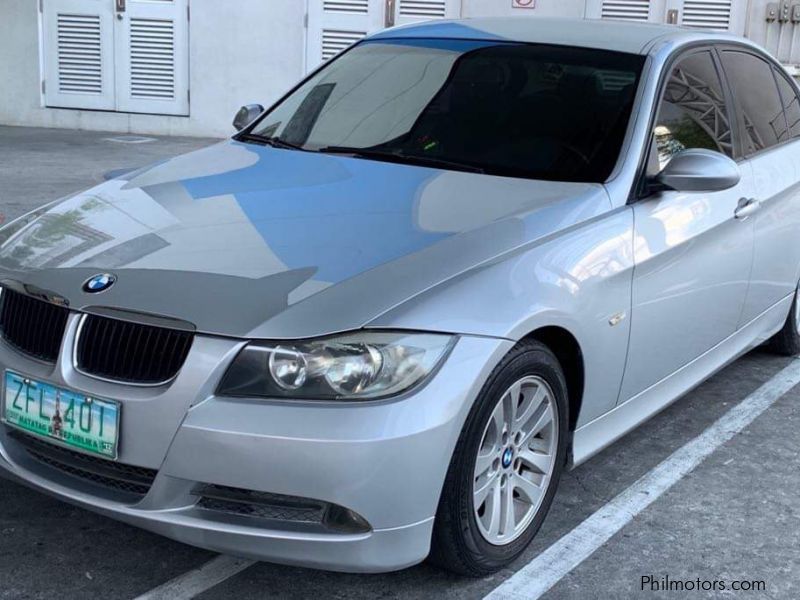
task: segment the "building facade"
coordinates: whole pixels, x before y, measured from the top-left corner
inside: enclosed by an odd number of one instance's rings
[[[267,106],[307,73],[365,35],[386,27],[430,19],[487,16],[607,18],[671,23],[691,27],[710,27],[748,36],[766,46],[797,76],[800,51],[800,1],[770,2],[766,0],[184,0],[2,0],[0,12],[0,124],[91,129],[158,134],[225,136],[232,132],[230,121],[239,105],[258,102]]]

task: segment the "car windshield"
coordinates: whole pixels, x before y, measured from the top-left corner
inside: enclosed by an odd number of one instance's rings
[[[362,42],[321,70],[274,107],[242,140],[267,143],[283,148],[348,155],[361,158],[554,181],[603,182],[608,178],[619,157],[643,63],[643,56],[572,47],[468,40],[416,39],[389,39]]]

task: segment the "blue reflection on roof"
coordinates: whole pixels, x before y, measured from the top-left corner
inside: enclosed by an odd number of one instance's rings
[[[460,39],[494,41],[514,41],[490,32],[472,27],[462,22],[442,21],[444,22],[433,22],[386,30],[373,35],[367,39],[372,40],[422,37],[431,38]]]

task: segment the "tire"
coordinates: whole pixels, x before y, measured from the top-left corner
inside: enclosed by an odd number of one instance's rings
[[[800,305],[798,301],[800,293],[796,292],[794,300],[789,314],[782,330],[771,339],[768,344],[769,350],[777,354],[785,356],[796,356],[800,354]]]
[[[506,567],[522,554],[537,534],[549,510],[566,462],[569,415],[567,385],[559,362],[547,347],[537,341],[525,341],[515,347],[491,373],[468,417],[456,447],[445,481],[434,525],[430,563],[459,574],[476,577],[488,575]],[[518,420],[508,416],[513,391],[520,400],[515,401]],[[540,497],[533,501],[530,484],[538,481]],[[519,522],[511,524],[503,517],[510,513],[519,516]],[[499,528],[493,518],[495,506],[500,506]],[[534,429],[548,418],[552,421],[536,433]],[[549,401],[539,401],[541,392],[551,397]],[[510,423],[521,423],[519,428],[508,431]],[[532,408],[537,401],[542,405],[535,412]],[[510,492],[513,511],[508,510]],[[487,487],[486,500],[480,500]],[[491,466],[482,470],[491,458]],[[548,466],[531,467],[545,462]]]

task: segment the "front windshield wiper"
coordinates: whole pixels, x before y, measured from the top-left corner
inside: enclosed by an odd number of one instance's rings
[[[355,148],[342,146],[328,146],[317,150],[321,153],[350,155],[354,157],[414,165],[457,170],[475,173],[486,173],[484,168],[471,164],[428,156],[410,155],[397,152]]]
[[[339,154],[368,159],[436,168],[450,169],[482,174],[486,172],[484,168],[471,164],[434,157],[404,154],[400,152],[384,151],[369,149],[364,149],[342,146],[329,146],[315,150],[307,149],[300,145],[285,141],[277,136],[264,136],[252,133],[248,133],[239,137],[240,140],[271,146],[277,148],[309,152],[316,152],[328,154]]]
[[[304,151],[306,150],[300,145],[286,141],[276,136],[264,136],[257,134],[249,133],[241,136],[239,139],[243,141],[247,141],[270,146],[277,148]]]

